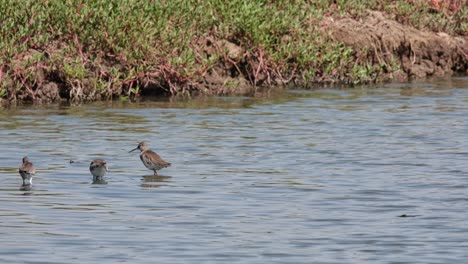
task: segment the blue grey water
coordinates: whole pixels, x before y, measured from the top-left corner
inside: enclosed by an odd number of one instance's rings
[[[258,98],[234,97],[158,100],[144,100],[137,102],[103,102],[79,105],[19,106],[0,109],[0,263],[459,263],[468,259],[468,76],[423,82],[334,89],[280,91]],[[172,167],[160,171],[161,177],[153,177],[140,161],[137,153],[127,153],[143,139],[165,159],[173,163]],[[17,169],[24,155],[28,155],[38,169],[32,190],[23,190]],[[107,184],[93,184],[88,163],[95,158],[106,158],[110,170],[106,176]]]

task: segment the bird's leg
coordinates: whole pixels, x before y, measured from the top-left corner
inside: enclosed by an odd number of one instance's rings
[[[158,176],[157,170],[154,170],[154,176]]]

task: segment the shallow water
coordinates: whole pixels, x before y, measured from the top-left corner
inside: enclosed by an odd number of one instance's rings
[[[340,90],[296,90],[279,92],[263,98],[224,97],[187,100],[97,103],[74,106],[23,106],[0,110],[0,263],[460,263],[468,258],[468,77],[461,77],[421,83],[381,85],[377,87]],[[161,177],[155,177],[142,165],[137,153],[128,153],[141,140],[147,141],[164,159],[173,163],[172,167],[160,171]],[[32,190],[20,189],[21,180],[17,169],[23,155],[28,155],[38,168]],[[88,168],[93,158],[106,158],[110,168],[105,184],[93,184]]]

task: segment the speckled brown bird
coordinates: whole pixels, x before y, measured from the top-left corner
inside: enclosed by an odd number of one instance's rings
[[[107,163],[105,160],[99,159],[94,159],[90,164],[90,168],[89,166],[90,171],[93,176],[93,181],[95,181],[101,179],[105,175],[108,170]]]
[[[154,171],[154,175],[157,176],[157,171],[167,167],[171,166],[171,163],[164,161],[158,154],[151,150],[146,142],[140,142],[136,148],[128,152],[132,152],[136,150],[140,150],[140,158],[143,163],[149,170],[153,170]]]
[[[33,163],[30,162],[28,157],[26,156],[24,156],[22,161],[24,162],[19,166],[19,174],[21,175],[23,182],[23,186],[32,185],[32,179],[36,172]]]

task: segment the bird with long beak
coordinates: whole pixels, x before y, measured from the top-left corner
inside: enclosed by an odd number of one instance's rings
[[[167,167],[171,166],[171,163],[165,161],[155,152],[151,150],[146,142],[140,142],[136,148],[130,151],[129,152],[129,153],[134,151],[136,150],[140,150],[140,158],[142,162],[145,166],[147,168],[150,170],[154,171],[154,176],[158,176],[157,171]]]

